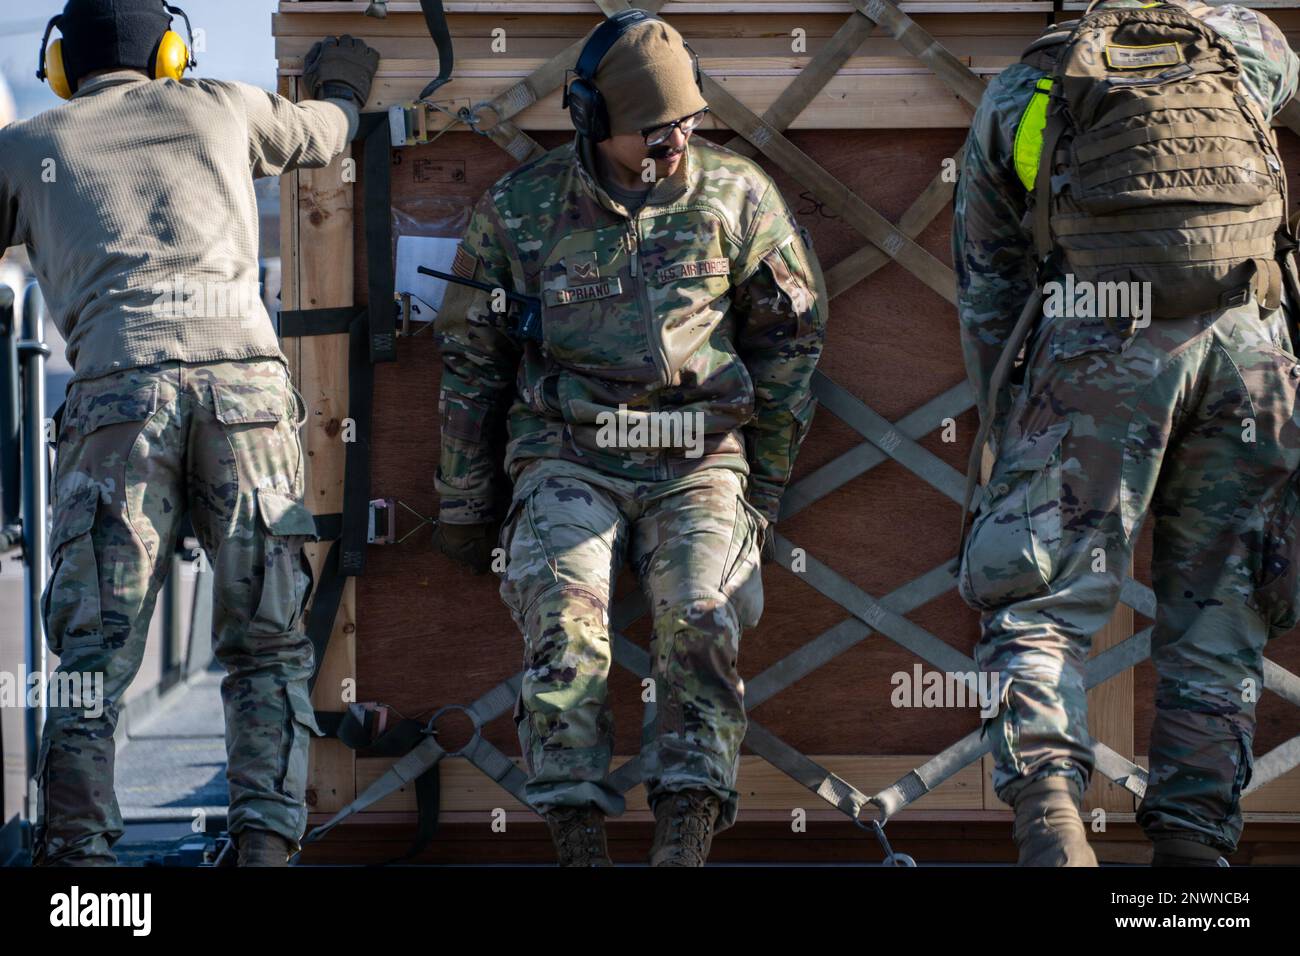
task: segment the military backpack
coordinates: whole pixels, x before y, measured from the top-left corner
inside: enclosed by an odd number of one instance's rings
[[[1263,111],[1243,83],[1241,62],[1232,42],[1175,4],[1157,3],[1141,8],[1087,10],[1080,20],[1051,27],[1026,50],[1021,60],[1045,71],[1017,128],[1013,154],[1017,175],[1034,196],[1034,240],[1040,263],[1055,251],[1059,270],[1089,283],[1149,283],[1150,316],[1176,318],[1241,303],[1253,292],[1264,308],[1277,308],[1282,285],[1279,253],[1289,252],[1285,179],[1276,140]]]

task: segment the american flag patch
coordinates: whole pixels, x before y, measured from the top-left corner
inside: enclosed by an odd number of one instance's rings
[[[462,278],[473,279],[475,274],[477,263],[476,257],[467,251],[462,243],[457,246],[451,269],[452,273]]]

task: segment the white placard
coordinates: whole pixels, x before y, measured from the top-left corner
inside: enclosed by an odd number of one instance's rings
[[[450,273],[459,238],[404,236],[398,238],[396,260],[396,294],[412,294],[412,319],[418,321],[432,321],[440,305],[448,283],[444,280],[418,273],[416,268],[423,266]]]

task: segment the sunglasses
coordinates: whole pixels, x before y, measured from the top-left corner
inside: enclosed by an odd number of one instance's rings
[[[686,117],[667,124],[646,129],[640,131],[644,138],[647,146],[651,147],[661,144],[669,138],[675,128],[681,130],[683,134],[688,134],[701,124],[709,109],[706,105],[705,108]]]

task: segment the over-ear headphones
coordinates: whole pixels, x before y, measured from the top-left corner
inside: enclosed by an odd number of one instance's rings
[[[162,7],[170,14],[184,19],[189,42],[170,29],[164,33],[152,55],[148,68],[154,79],[181,80],[186,70],[198,66],[193,54],[193,31],[187,15],[181,8],[162,2]],[[55,28],[62,30],[63,15],[57,15],[48,22],[42,39],[37,78],[48,82],[52,90],[62,99],[70,99],[74,94],[72,79],[68,74],[63,52],[63,42],[60,38],[50,44],[50,35]]]
[[[608,17],[596,30],[583,49],[573,71],[578,75],[563,89],[562,108],[568,109],[575,129],[593,142],[600,142],[611,137],[609,116],[604,98],[594,83],[594,76],[603,57],[622,35],[634,26],[642,22],[661,19],[636,8],[630,8]],[[696,85],[702,91],[698,56],[683,39],[684,44],[694,59]]]

